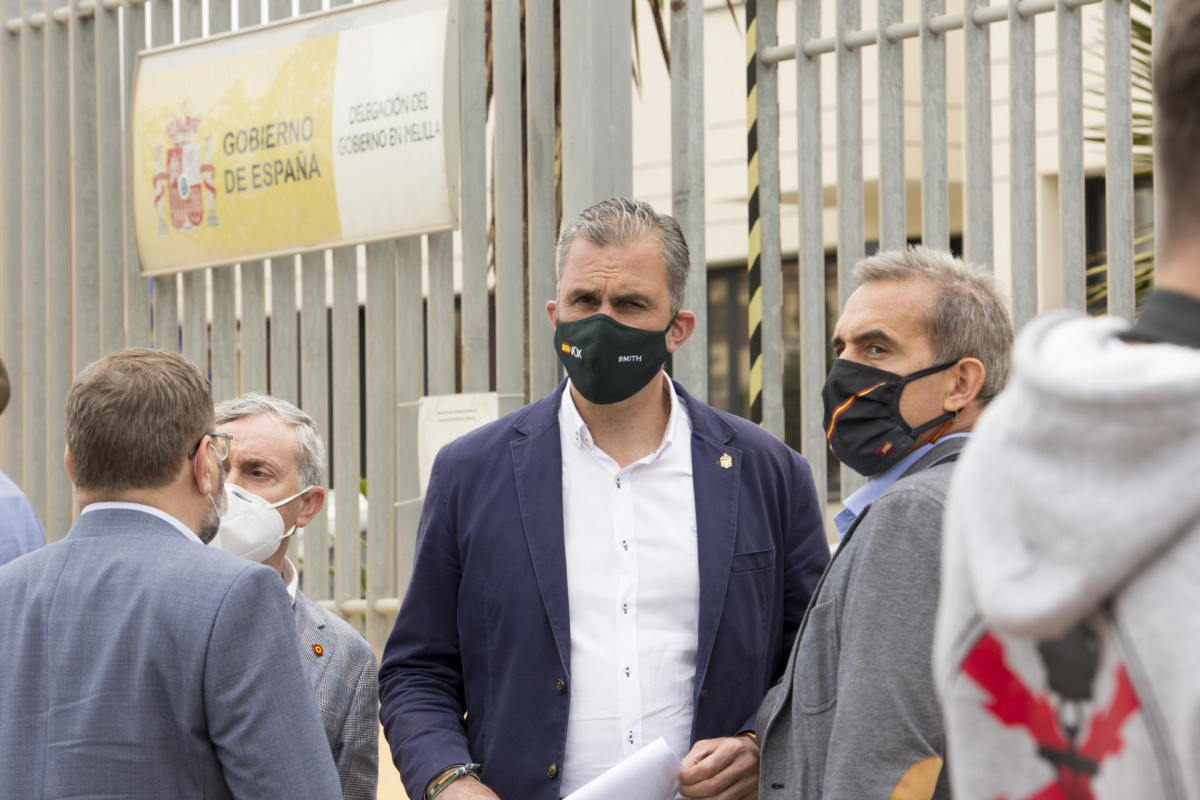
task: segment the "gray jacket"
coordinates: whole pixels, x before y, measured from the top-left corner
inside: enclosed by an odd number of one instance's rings
[[[378,742],[379,720],[377,662],[372,648],[348,623],[297,591],[294,611],[301,656],[337,767],[345,800],[375,800],[378,771]]]
[[[947,781],[941,770],[944,753],[943,725],[931,675],[931,647],[939,584],[941,519],[953,461],[967,440],[955,437],[940,444],[920,459],[857,518],[824,575],[803,622],[782,680],[768,692],[757,718],[757,732],[761,749],[759,795],[762,800],[881,799],[893,796],[948,799]]]
[[[4,798],[119,800],[340,799],[337,773],[298,659],[286,592],[275,571],[192,541],[168,522],[135,509],[112,509],[84,512],[66,538],[0,567],[0,636],[5,652],[4,677],[0,684],[0,793]]]

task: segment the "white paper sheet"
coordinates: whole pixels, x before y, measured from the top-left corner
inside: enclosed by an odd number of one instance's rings
[[[568,796],[565,800],[612,800],[617,797],[623,800],[673,800],[676,796],[677,778],[682,769],[681,761],[661,737]]]

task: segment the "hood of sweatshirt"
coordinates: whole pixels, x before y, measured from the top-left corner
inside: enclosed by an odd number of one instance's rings
[[[1010,387],[985,411],[953,479],[951,519],[965,557],[966,577],[983,617],[995,630],[1039,638],[1055,636],[1088,615],[1158,558],[1169,557],[1176,540],[1200,525],[1200,351],[1168,344],[1126,344],[1116,336],[1128,327],[1124,321],[1055,314],[1031,322],[1017,341]]]

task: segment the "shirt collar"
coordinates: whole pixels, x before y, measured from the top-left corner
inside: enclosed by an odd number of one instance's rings
[[[287,591],[291,599],[292,606],[295,606],[298,588],[298,573],[291,561],[285,556],[283,564],[283,577],[285,581]]]
[[[176,518],[162,510],[154,507],[138,503],[109,501],[90,503],[82,509],[81,515],[94,511],[113,510],[130,510],[143,512],[159,518],[173,526],[187,538],[198,544],[204,544],[195,533]]]
[[[844,507],[835,517],[834,521],[840,537],[844,537],[859,515],[885,491],[905,474],[918,460],[935,447],[932,442],[917,448],[886,470],[870,479],[865,485],[844,500]],[[970,432],[963,432],[940,437],[939,442],[955,438],[969,437]]]
[[[595,447],[589,431],[575,404],[570,390],[572,382],[568,379],[560,402],[559,419],[560,427],[569,440],[579,447],[590,452]],[[677,435],[677,425],[687,421],[690,434],[690,421],[683,403],[679,399],[672,381],[664,372],[662,377],[669,392],[670,412],[663,438],[658,447],[643,460],[652,460],[670,447]]]

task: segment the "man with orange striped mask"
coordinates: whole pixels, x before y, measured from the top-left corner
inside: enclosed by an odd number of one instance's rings
[[[760,797],[766,800],[837,798],[948,798],[943,724],[931,673],[931,644],[939,590],[941,519],[953,463],[984,406],[1002,388],[1008,375],[1013,334],[1008,314],[989,274],[938,251],[917,247],[881,253],[859,262],[852,275],[859,288],[848,298],[831,342],[837,358],[824,387],[824,426],[832,453],[848,467],[871,479],[847,499],[835,522],[842,539],[797,636],[787,673],[766,697],[756,722],[760,748]]]

